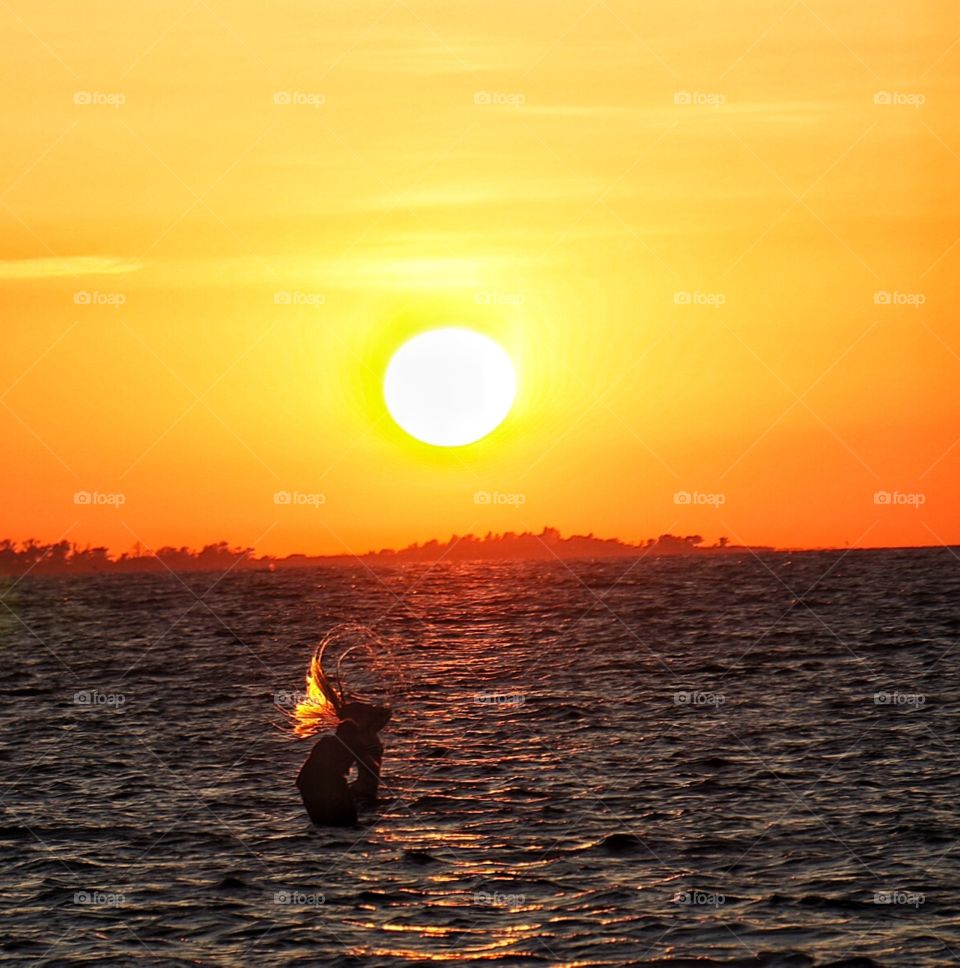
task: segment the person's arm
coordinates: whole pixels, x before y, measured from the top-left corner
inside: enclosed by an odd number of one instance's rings
[[[377,799],[382,761],[383,746],[377,737],[373,742],[364,746],[357,759],[358,776],[351,786],[356,795],[371,799]]]

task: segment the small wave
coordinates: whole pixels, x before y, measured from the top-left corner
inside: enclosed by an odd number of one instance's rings
[[[439,863],[439,859],[426,851],[413,849],[405,849],[402,855],[404,862],[418,866],[422,866],[430,864]]]
[[[617,832],[606,836],[584,848],[580,848],[577,850],[599,850],[611,854],[621,854],[634,852],[643,848],[643,841],[636,835],[628,833]]]
[[[252,885],[239,874],[228,873],[222,877],[220,881],[216,884],[214,889],[220,891],[238,891],[250,889]]]

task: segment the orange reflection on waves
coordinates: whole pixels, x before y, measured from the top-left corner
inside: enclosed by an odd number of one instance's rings
[[[404,925],[390,925],[373,922],[349,922],[371,930],[381,930],[441,938],[453,939],[466,937],[467,941],[456,950],[437,952],[408,947],[375,947],[367,948],[353,947],[349,952],[356,957],[402,958],[420,962],[462,962],[466,960],[495,960],[502,956],[502,949],[515,945],[517,941],[516,934],[526,934],[536,929],[537,925],[529,924],[517,925],[507,931],[500,929],[494,937],[490,932],[483,930],[428,926]],[[532,957],[530,952],[517,951],[510,953],[522,958],[525,954]],[[483,943],[471,944],[473,938],[484,938]]]

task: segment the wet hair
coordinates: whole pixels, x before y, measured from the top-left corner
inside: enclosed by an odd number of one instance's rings
[[[384,728],[391,718],[391,710],[389,706],[371,704],[355,701],[344,704],[342,711],[345,716],[358,722],[368,726],[377,732]]]

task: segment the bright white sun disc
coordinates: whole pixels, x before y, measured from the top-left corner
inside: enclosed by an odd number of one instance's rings
[[[461,327],[446,327],[420,333],[401,345],[389,362],[384,379],[384,397],[389,412],[398,425],[416,439],[432,445],[450,447],[469,444],[491,433],[509,413],[516,393],[516,377],[513,363],[506,351],[493,339],[476,331]]]

